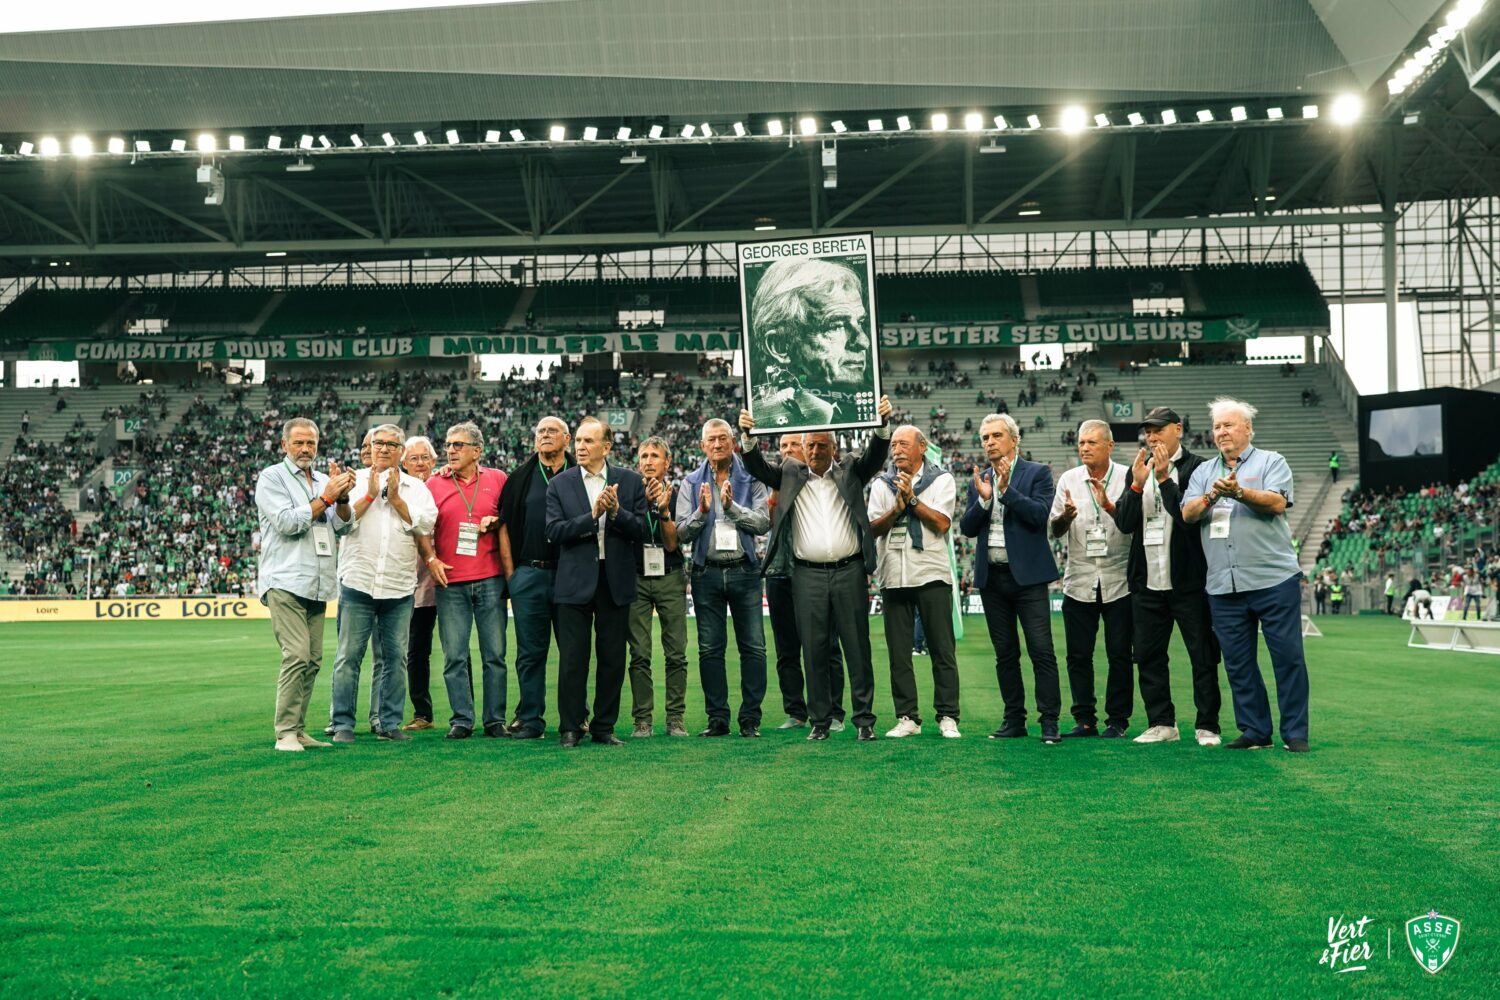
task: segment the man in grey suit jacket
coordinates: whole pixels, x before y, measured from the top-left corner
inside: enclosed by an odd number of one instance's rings
[[[815,431],[805,435],[806,464],[791,458],[772,468],[748,433],[755,423],[747,409],[740,412],[745,470],[779,494],[761,573],[790,576],[807,675],[809,720],[812,725],[808,740],[827,740],[832,710],[830,662],[835,641],[841,642],[846,658],[854,720],[860,741],[875,740],[874,683],[868,625],[868,576],[875,571],[876,550],[863,493],[866,484],[882,470],[889,450],[891,403],[882,395],[878,411],[884,422],[860,457],[839,459],[833,434]]]

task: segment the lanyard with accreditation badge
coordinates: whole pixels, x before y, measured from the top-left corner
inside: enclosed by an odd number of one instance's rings
[[[453,479],[456,491],[465,505],[467,512],[467,520],[459,524],[455,555],[472,557],[477,555],[478,542],[480,533],[478,524],[473,521],[474,508],[480,488],[481,472],[476,470],[473,501],[466,495],[456,474]]]
[[[327,523],[318,520],[309,527],[316,555],[323,557],[330,557],[334,555],[333,533]],[[314,497],[296,468],[285,458],[283,464],[292,479],[303,493],[309,505],[313,502]]]
[[[1108,547],[1108,532],[1104,522],[1103,511],[1090,485],[1088,492],[1097,516],[1092,525],[1085,529],[1085,554],[1091,558],[1106,556]],[[1108,502],[1108,490],[1113,474],[1113,463],[1108,468],[1103,488]]]
[[[1230,537],[1230,530],[1233,513],[1233,503],[1216,502],[1212,509],[1209,538],[1214,539],[1223,539]],[[1224,474],[1219,478],[1226,478],[1231,472],[1221,455],[1216,459],[1218,470]],[[1242,459],[1238,464],[1243,464]]]

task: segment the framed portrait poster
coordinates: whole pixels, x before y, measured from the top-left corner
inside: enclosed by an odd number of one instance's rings
[[[755,424],[752,434],[775,434],[805,431],[879,427],[877,408],[881,393],[874,282],[875,274],[873,233],[811,237],[737,243],[746,400]]]

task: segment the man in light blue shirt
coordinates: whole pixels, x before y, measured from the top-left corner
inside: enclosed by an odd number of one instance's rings
[[[1282,455],[1252,447],[1254,407],[1231,398],[1220,398],[1211,405],[1214,440],[1220,454],[1195,468],[1181,502],[1184,522],[1199,524],[1207,567],[1207,584],[1214,631],[1221,645],[1241,736],[1226,746],[1231,749],[1259,749],[1271,746],[1272,723],[1268,697],[1257,659],[1257,623],[1264,633],[1276,679],[1284,748],[1297,753],[1308,751],[1308,679],[1302,641],[1300,571],[1285,513],[1293,504],[1292,474]]]
[[[306,714],[313,684],[321,665],[326,602],[337,595],[335,535],[347,532],[352,515],[347,496],[355,475],[331,462],[328,476],[313,469],[319,438],[317,426],[306,418],[292,418],[283,425],[282,439],[283,460],[260,471],[255,489],[261,539],[256,593],[270,611],[273,630],[282,654],[275,709],[276,750],[295,752],[330,745],[307,736],[305,729]]]

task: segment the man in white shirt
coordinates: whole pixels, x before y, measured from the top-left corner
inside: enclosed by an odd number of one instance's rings
[[[401,428],[387,423],[371,430],[372,465],[357,474],[353,490],[353,521],[345,537],[339,557],[339,616],[344,620],[339,632],[333,687],[334,744],[354,743],[353,731],[360,665],[373,632],[385,664],[379,696],[379,740],[406,741],[411,738],[401,729],[406,699],[405,672],[398,666],[405,663],[419,564],[418,536],[431,536],[438,510],[423,480],[401,472],[404,437]]]
[[[873,481],[867,503],[871,529],[877,540],[877,576],[881,589],[893,699],[899,722],[886,735],[894,739],[921,734],[921,721],[912,656],[916,613],[920,613],[925,628],[934,677],[934,709],[940,732],[946,738],[958,738],[959,681],[952,613],[953,572],[947,543],[956,497],[956,485],[950,472],[926,460],[928,440],[916,426],[904,425],[893,431],[890,448],[894,471]]]
[[[1127,572],[1131,536],[1119,530],[1113,518],[1115,506],[1131,477],[1128,468],[1112,460],[1114,441],[1108,423],[1098,419],[1083,421],[1078,430],[1077,449],[1081,464],[1060,474],[1050,514],[1051,536],[1066,539],[1067,553],[1062,606],[1067,651],[1066,658],[1075,726],[1062,737],[1090,737],[1099,735],[1094,678],[1094,650],[1102,618],[1108,667],[1105,698],[1106,730],[1117,737],[1126,733],[1133,706],[1132,617]]]

